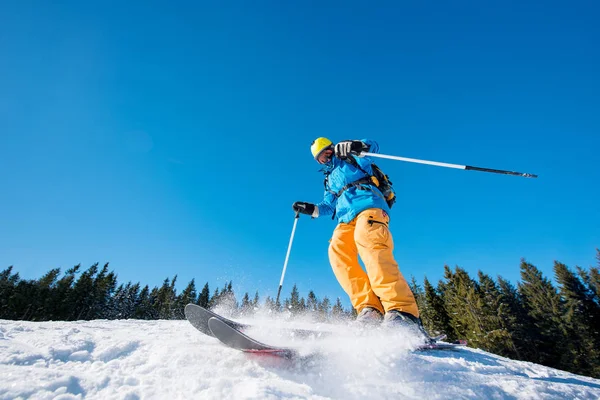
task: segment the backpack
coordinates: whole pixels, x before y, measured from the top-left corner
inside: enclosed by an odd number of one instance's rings
[[[368,174],[358,163],[353,157],[348,157],[346,161],[354,166],[364,173],[366,176],[345,186],[339,192],[334,192],[328,189],[328,174],[326,174],[324,184],[326,189],[337,197],[341,196],[344,191],[354,186],[358,187],[362,184],[372,184],[376,186],[382,194],[387,203],[388,207],[392,207],[396,200],[395,189],[394,191],[393,184],[389,178],[376,164],[372,163],[371,165],[373,173],[372,175]]]
[[[373,174],[370,178],[374,185],[380,190],[384,197],[389,207],[391,208],[395,202],[396,198],[395,191],[393,187],[393,183],[390,181],[389,176],[384,173],[376,164],[372,163],[371,165]]]

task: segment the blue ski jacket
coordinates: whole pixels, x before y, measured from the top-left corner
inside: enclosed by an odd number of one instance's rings
[[[367,209],[374,208],[382,209],[389,214],[390,210],[384,197],[377,187],[373,184],[362,184],[358,186],[352,186],[341,193],[338,198],[336,194],[347,185],[365,177],[365,173],[350,163],[333,156],[321,171],[327,176],[324,198],[317,206],[319,211],[319,217],[331,215],[335,213],[338,223],[347,223],[351,221],[361,212]],[[372,175],[372,160],[368,157],[353,157],[362,169]],[[368,139],[360,140],[370,147],[368,152],[379,153],[379,147],[376,142]]]

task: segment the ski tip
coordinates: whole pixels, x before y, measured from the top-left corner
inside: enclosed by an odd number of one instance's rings
[[[204,310],[203,308],[194,304],[190,303],[191,304],[187,304],[184,308],[184,314],[188,319],[199,313],[199,311]]]

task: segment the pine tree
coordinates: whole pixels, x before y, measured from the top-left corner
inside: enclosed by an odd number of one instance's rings
[[[410,282],[409,286],[413,294],[419,310],[422,320],[423,318],[423,313],[427,312],[423,310],[427,307],[426,303],[425,294],[423,289],[416,281],[415,277],[413,275]]]
[[[211,309],[215,307],[219,302],[221,297],[221,293],[219,290],[219,288],[215,288],[215,290],[213,294],[210,298],[208,302],[208,306],[207,308]]]
[[[316,313],[318,309],[318,304],[319,302],[314,292],[315,291],[310,290],[307,297],[306,306],[306,311]]]
[[[535,266],[522,259],[521,266],[521,276],[522,282],[518,284],[518,289],[523,299],[523,303],[532,323],[532,341],[535,351],[534,362],[556,368],[567,369],[568,365],[563,357],[568,356],[567,333],[562,318],[564,307],[556,290]]]
[[[108,274],[108,269],[109,263],[106,263],[93,281],[92,303],[90,311],[88,312],[87,319],[94,319],[107,318],[108,316],[107,308],[117,284],[117,278],[114,272],[112,271]]]
[[[478,285],[475,281],[471,279],[466,271],[458,267],[452,272],[448,266],[444,266],[446,282],[441,286],[444,300],[444,307],[447,311],[450,318],[450,325],[453,331],[459,336],[466,339],[477,348],[484,346],[484,338],[485,334],[482,317],[482,300]]]
[[[336,320],[342,319],[345,315],[343,306],[339,297],[338,297],[332,309],[331,316]]]
[[[589,273],[582,269],[577,267],[579,274],[588,288],[590,292],[595,303],[600,305],[600,275],[599,271],[600,263],[600,250],[596,249],[597,253],[596,258],[598,261],[598,267],[591,267]]]
[[[106,318],[113,319],[130,319],[135,317],[136,313],[137,298],[139,290],[139,283],[133,285],[130,281],[126,285],[122,284],[116,289],[109,303],[108,309],[106,313]]]
[[[94,278],[98,271],[98,263],[95,263],[80,275],[79,279],[76,281],[68,299],[69,303],[71,304],[72,310],[69,316],[69,320],[82,320],[89,319],[90,313],[93,309],[94,301]]]
[[[56,284],[52,302],[52,319],[59,320],[69,320],[71,311],[73,306],[70,301],[72,297],[74,283],[76,278],[76,275],[79,271],[81,266],[79,264],[66,270],[63,276]]]
[[[425,276],[424,283],[424,289],[423,296],[421,301],[424,303],[423,310],[422,321],[426,329],[430,334],[435,335],[443,333],[447,335],[450,340],[457,340],[458,336],[454,331],[450,323],[450,318],[444,306],[444,300]]]
[[[124,301],[124,310],[128,318],[135,318],[136,313],[138,309],[142,306],[142,293],[140,290],[140,283],[138,282],[134,284],[128,283],[125,293],[126,293]],[[148,290],[146,285],[146,294]]]
[[[306,301],[304,297],[303,296],[300,300],[299,311],[298,309],[297,313],[301,313],[306,312],[307,308],[306,305]]]
[[[13,294],[9,300],[9,307],[13,316],[12,319],[23,320],[30,320],[34,321],[41,320],[36,313],[36,308],[38,292],[38,288],[34,280],[19,280],[16,286]]]
[[[224,308],[228,310],[233,315],[237,310],[237,302],[231,281],[226,284],[221,293],[219,301],[219,306]]]
[[[253,312],[253,307],[248,293],[246,292],[243,297],[240,309],[240,312],[244,315],[251,315]]]
[[[170,282],[167,277],[163,282],[161,288],[151,293],[151,298],[153,297],[156,299],[152,307],[156,310],[159,319],[174,319],[174,312],[173,314],[175,300],[176,296],[175,285],[177,278],[176,274]]]
[[[146,319],[153,320],[161,319],[162,317],[161,313],[164,308],[164,304],[161,299],[161,288],[156,286],[151,290],[150,290],[148,298],[148,302],[150,306],[150,311],[146,315]],[[168,286],[168,277],[166,280]],[[163,287],[165,282],[163,280]]]
[[[177,275],[175,275],[171,282],[169,289],[169,305],[167,318],[171,319],[175,318],[175,311],[177,295],[177,292],[175,287],[177,279]]]
[[[482,347],[488,351],[501,355],[514,358],[517,355],[515,346],[513,342],[511,333],[504,322],[503,316],[508,311],[507,306],[502,303],[502,296],[497,284],[490,276],[478,270],[479,294],[481,298],[481,325],[484,335],[481,341]]]
[[[325,296],[322,301],[318,303],[317,311],[318,319],[321,321],[326,321],[328,318],[330,311],[331,306],[331,302],[327,296]]]
[[[266,309],[271,311],[274,312],[279,312],[279,309],[276,304],[274,299],[273,299],[269,296],[268,295],[265,299],[265,301],[264,305]]]
[[[195,281],[193,278],[182,292],[176,299],[174,311],[173,312],[174,318],[179,319],[185,319],[184,312],[185,306],[188,304],[195,304],[197,301],[197,295]]]
[[[208,308],[209,306],[210,295],[209,286],[208,281],[204,286],[199,296],[196,304],[204,308]]]
[[[125,288],[124,284],[120,284],[115,291],[111,299],[110,306],[109,319],[117,319],[121,317],[124,313],[125,293]]]
[[[599,304],[600,304],[600,273],[598,268],[592,268],[591,267],[589,277],[590,275],[589,286],[593,294],[595,302]]]
[[[510,333],[514,346],[513,350],[516,358],[522,360],[534,360],[534,345],[530,327],[534,325],[524,306],[520,295],[516,288],[508,281],[499,276],[498,283],[500,294],[500,305],[499,314],[502,319],[503,324]]]
[[[146,284],[139,294],[136,304],[134,318],[148,320],[158,319],[158,313],[153,306],[156,298],[156,295],[153,296],[152,293],[156,293],[158,290],[158,288],[154,288],[152,292]]]
[[[13,271],[14,266],[10,266],[4,270],[0,272],[0,291],[4,286],[2,285],[9,285],[14,286],[19,279],[19,275],[17,272],[16,274],[12,274],[12,269]]]
[[[48,272],[41,278],[37,281],[40,287],[49,288],[53,287],[56,283],[57,280],[60,273],[60,269],[59,268],[55,268],[53,269],[52,269]]]
[[[290,295],[289,304],[290,305],[286,304],[286,309],[287,309],[293,313],[291,314],[297,314],[301,312],[304,308],[304,304],[301,304],[300,296],[296,284],[294,284]],[[287,298],[286,301],[287,302]]]
[[[561,263],[555,261],[554,270],[556,279],[559,285],[559,293],[564,303],[564,320],[568,337],[569,356],[572,360],[573,367],[572,371],[589,376],[600,377],[600,335],[600,306],[593,301],[593,294],[579,278],[578,276]]]
[[[14,312],[11,306],[10,300],[14,295],[16,286],[20,279],[18,273],[12,274],[13,266],[9,266],[8,268],[0,272],[0,319],[14,319]]]
[[[31,303],[35,305],[34,318],[37,320],[45,320],[52,319],[54,299],[53,298],[56,283],[60,272],[59,268],[52,269],[36,282],[37,284],[37,295],[35,299],[31,299]]]

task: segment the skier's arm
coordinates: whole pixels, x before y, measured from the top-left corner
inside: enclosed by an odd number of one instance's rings
[[[363,151],[374,153],[379,153],[379,147],[378,143],[373,140],[367,139],[361,139],[361,143],[362,142],[369,147],[365,150]]]
[[[328,216],[333,214],[335,210],[335,207],[337,200],[336,196],[332,193],[328,191],[325,191],[324,197],[322,201],[316,205],[316,211],[317,217],[322,216]]]

